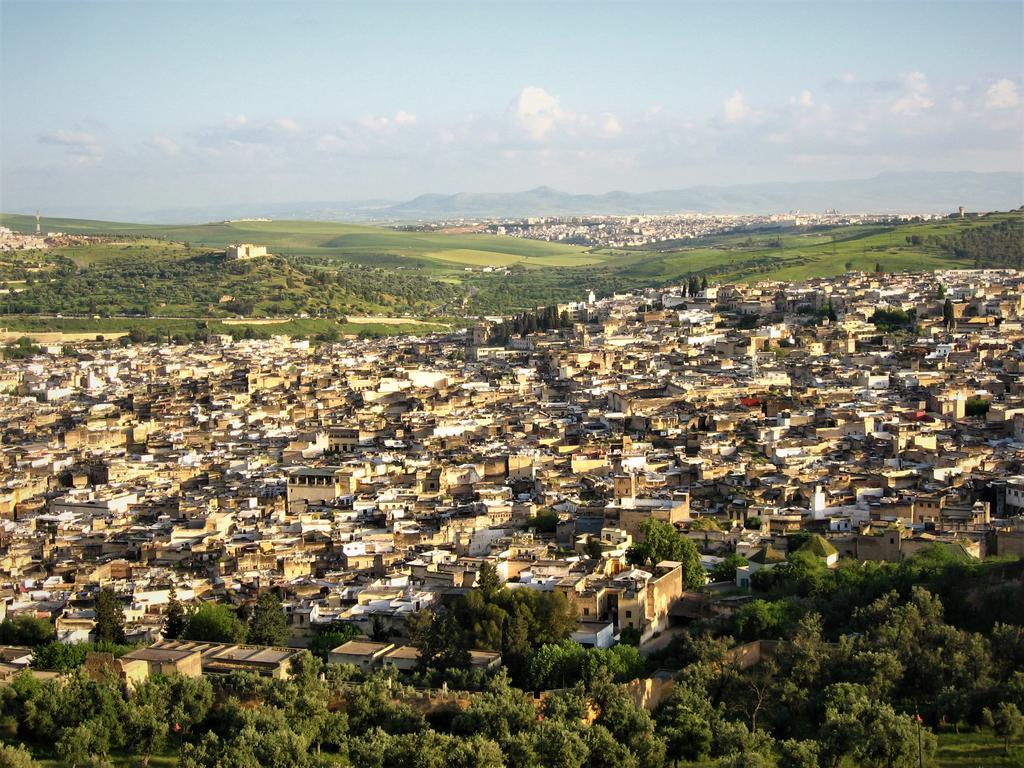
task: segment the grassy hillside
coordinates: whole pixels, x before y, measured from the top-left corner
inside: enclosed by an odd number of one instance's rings
[[[217,223],[189,226],[164,226],[66,219],[43,219],[43,230],[106,236],[103,242],[32,252],[7,253],[0,260],[0,279],[9,291],[0,295],[0,314],[113,316],[132,315],[161,318],[294,317],[301,315],[336,321],[348,313],[404,316],[467,315],[518,310],[549,302],[579,299],[590,289],[603,293],[677,283],[696,273],[717,282],[774,279],[796,280],[880,267],[888,272],[974,266],[969,254],[948,244],[962,241],[963,232],[988,232],[1001,222],[1024,223],[1022,213],[971,219],[891,225],[766,230],[628,249],[603,249],[476,234],[423,233],[328,222],[286,221]],[[252,262],[227,262],[217,252],[233,241],[266,244],[274,256]],[[0,224],[22,231],[34,231],[34,217],[0,214]],[[482,272],[483,267],[506,267],[509,275]]]

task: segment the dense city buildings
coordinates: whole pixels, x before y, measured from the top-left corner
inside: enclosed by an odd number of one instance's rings
[[[536,240],[613,248],[629,248],[662,244],[670,245],[715,235],[749,232],[761,234],[797,227],[838,227],[871,224],[937,220],[945,217],[930,213],[882,214],[792,211],[788,213],[764,215],[688,213],[657,215],[618,215],[560,216],[513,218],[473,221],[463,219],[408,226],[408,229],[427,231],[480,232]]]
[[[793,532],[811,533],[813,550],[830,568],[840,559],[898,562],[936,543],[968,558],[1024,554],[1024,275],[1011,270],[965,270],[922,274],[852,274],[797,283],[694,285],[583,301],[443,335],[359,340],[317,345],[284,337],[245,341],[216,336],[192,346],[87,344],[73,354],[57,346],[1,366],[3,428],[0,551],[5,615],[50,618],[62,643],[95,640],[98,589],[111,588],[124,608],[126,639],[152,645],[119,661],[127,677],[196,655],[195,671],[262,666],[237,648],[193,649],[163,642],[168,605],[216,601],[242,608],[270,590],[281,598],[288,618],[283,645],[301,649],[325,626],[349,625],[364,640],[333,650],[330,658],[368,667],[407,663],[412,618],[478,586],[486,564],[509,589],[561,593],[577,613],[572,638],[586,646],[609,647],[626,632],[643,649],[686,621],[695,591],[728,556],[743,556],[722,611],[740,606],[753,574],[783,561]],[[700,560],[639,562],[627,555],[648,534],[650,520],[669,525],[696,544]],[[498,664],[500,652],[480,648],[473,663]],[[266,657],[268,674],[284,674],[283,656]],[[698,593],[711,600],[722,582]]]

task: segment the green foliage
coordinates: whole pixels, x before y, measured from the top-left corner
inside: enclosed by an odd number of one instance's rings
[[[907,311],[898,309],[894,310],[889,310],[877,309],[870,319],[878,330],[888,333],[895,332],[910,332],[914,330],[916,326],[916,318],[913,313],[913,310]]]
[[[528,521],[528,525],[536,529],[538,533],[553,533],[556,531],[558,522],[558,515],[550,510],[541,510],[533,519]]]
[[[30,752],[21,745],[13,746],[5,744],[0,744],[0,768],[37,768],[38,764],[32,757]]]
[[[95,602],[96,622],[94,632],[97,642],[104,643],[124,644],[125,640],[124,623],[124,611],[120,600],[110,588],[102,588],[99,592]]]
[[[984,721],[1004,740],[1004,754],[1008,754],[1011,741],[1019,739],[1024,735],[1024,716],[1016,704],[1003,701],[994,710],[985,708],[983,712]]]
[[[246,642],[248,631],[246,624],[240,620],[234,610],[230,606],[214,603],[204,603],[191,611],[188,616],[188,620],[182,635],[183,639],[204,641],[236,643]]]
[[[42,353],[42,348],[33,344],[29,338],[24,336],[17,339],[13,345],[8,345],[3,348],[3,357],[7,360],[21,360],[29,358]]]
[[[579,681],[589,688],[595,679],[611,679],[622,682],[637,678],[644,672],[645,662],[634,645],[620,644],[608,649],[585,648],[570,640],[554,644],[546,644],[537,649],[530,659],[528,671],[528,678],[533,689],[540,690],[565,687],[570,684]]]
[[[976,267],[1005,268],[1024,269],[1024,219],[1015,217],[990,225],[971,228],[957,235],[935,239],[936,243],[944,250],[961,259],[971,259]]]
[[[313,638],[308,645],[308,650],[321,660],[326,661],[331,650],[361,635],[360,631],[352,624],[340,622],[318,627]]]
[[[726,557],[719,563],[713,567],[709,574],[711,582],[719,582],[736,581],[736,569],[748,563],[747,559],[735,553],[732,553]]]
[[[163,636],[168,639],[176,639],[180,637],[186,628],[188,617],[184,607],[178,599],[175,590],[172,588],[169,594],[169,599],[168,606],[165,612],[165,618],[163,630]]]
[[[7,618],[0,622],[0,644],[7,645],[35,647],[53,641],[56,636],[55,628],[51,621],[24,614],[11,618]]]
[[[743,605],[733,618],[734,634],[745,641],[764,638],[776,639],[788,636],[793,630],[800,615],[800,607],[792,602],[783,600],[771,601],[757,599]]]
[[[131,650],[134,646],[104,642],[90,643],[86,642],[74,643],[63,643],[55,640],[38,646],[33,649],[32,666],[37,669],[49,671],[67,672],[79,668],[84,664],[88,653],[93,652],[109,653],[118,658]]]
[[[584,249],[575,246],[493,236],[411,232],[319,222],[271,222],[260,225],[236,223],[173,227],[66,220],[67,231],[115,235],[118,243],[106,242],[25,254],[35,264],[42,262],[50,279],[27,282],[25,291],[5,297],[6,313],[56,313],[90,315],[280,316],[306,312],[312,317],[375,311],[428,312],[439,307],[461,307],[475,313],[534,312],[536,307],[577,300],[591,288],[602,295],[644,287],[705,281],[710,277],[733,281],[770,277],[787,280],[842,273],[854,268],[890,271],[963,267],[977,263],[1007,266],[1020,265],[1020,214],[1000,214],[977,220],[780,230],[768,239],[755,240],[748,235],[716,235],[674,250],[663,242],[636,249]],[[250,262],[225,262],[217,252],[230,242],[265,242],[277,256]],[[25,266],[6,266],[6,279],[32,279]],[[508,266],[510,274],[466,272],[465,267]],[[0,219],[17,227],[33,225],[17,216],[3,215]],[[180,241],[204,244],[194,248]]]
[[[284,609],[279,599],[272,592],[264,592],[258,599],[252,613],[247,637],[247,641],[252,644],[277,646],[285,643],[288,636],[287,620]]]
[[[636,566],[656,565],[663,561],[674,561],[682,563],[683,568],[684,588],[693,590],[705,584],[705,575],[696,546],[670,523],[659,521],[651,517],[642,523],[640,530],[642,542],[632,545],[626,552],[627,561]]]
[[[991,404],[988,399],[974,397],[967,399],[965,403],[965,414],[970,417],[984,416],[989,411]]]

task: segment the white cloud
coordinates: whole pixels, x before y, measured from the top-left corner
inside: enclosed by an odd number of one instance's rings
[[[934,100],[928,95],[929,85],[926,75],[920,72],[913,72],[903,75],[900,79],[905,92],[891,104],[890,109],[894,114],[910,117],[915,116],[934,106]]]
[[[385,131],[391,124],[390,118],[383,116],[363,116],[356,121],[359,126],[373,132]]]
[[[752,115],[752,111],[742,92],[737,89],[733,95],[724,101],[722,105],[722,115],[726,123],[735,124],[740,123],[746,120]]]
[[[395,113],[394,119],[395,125],[414,125],[417,121],[417,116],[408,112],[400,110]]]
[[[1017,86],[1015,82],[1006,78],[999,80],[989,87],[986,92],[985,105],[987,109],[1003,109],[1015,107],[1020,103],[1020,99]]]
[[[40,143],[63,147],[70,158],[76,162],[85,163],[98,161],[102,156],[103,152],[98,140],[94,135],[87,132],[63,129],[59,129],[41,134],[37,138]]]
[[[180,146],[173,140],[165,136],[159,135],[151,140],[150,145],[162,153],[169,156],[178,155],[181,150]]]
[[[601,125],[601,133],[607,137],[614,137],[622,134],[623,128],[620,122],[614,114],[608,113],[602,114]]]
[[[290,118],[279,118],[273,121],[273,126],[285,133],[294,135],[302,132],[301,126],[294,120]]]
[[[561,123],[569,117],[562,109],[558,99],[542,88],[534,86],[528,86],[522,90],[514,102],[512,110],[514,119],[519,128],[535,141],[541,141],[547,136]]]
[[[809,107],[814,105],[812,92],[809,90],[803,90],[799,96],[790,99],[790,104],[797,105],[804,107]]]

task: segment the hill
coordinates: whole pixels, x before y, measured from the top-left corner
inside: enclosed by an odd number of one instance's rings
[[[696,274],[716,282],[806,278],[881,267],[887,271],[972,267],[976,262],[1004,265],[1014,258],[1013,239],[1024,221],[1020,212],[974,218],[851,227],[773,229],[630,249],[600,249],[478,234],[423,233],[360,225],[309,221],[250,221],[168,226],[69,219],[43,219],[44,229],[93,235],[93,242],[38,251],[7,252],[0,261],[0,279],[8,290],[0,296],[0,311],[9,327],[23,327],[13,316],[51,317],[47,322],[56,329],[73,317],[100,317],[107,332],[139,324],[139,319],[220,321],[229,317],[330,319],[333,330],[351,330],[336,324],[350,314],[404,318],[478,315],[521,310],[548,303],[577,300],[593,289],[599,294],[679,283]],[[249,262],[227,262],[221,250],[232,241],[267,244],[273,256]],[[33,217],[3,214],[0,223],[25,232],[34,229]],[[381,323],[376,330],[393,331]]]

